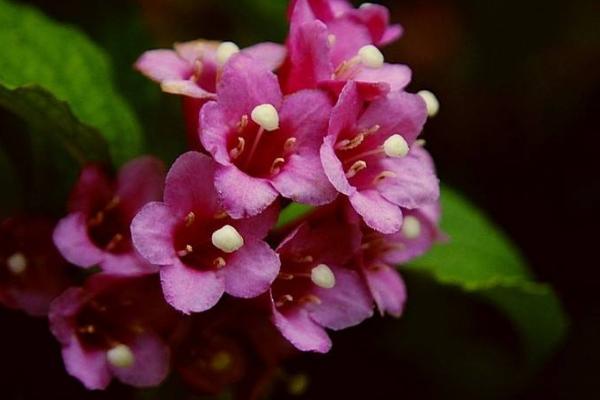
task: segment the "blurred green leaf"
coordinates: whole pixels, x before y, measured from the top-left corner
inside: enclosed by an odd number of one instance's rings
[[[77,30],[51,21],[35,9],[0,0],[0,44],[4,52],[0,60],[0,104],[35,126],[45,128],[44,132],[59,138],[70,154],[79,160],[106,159],[106,145],[113,161],[120,164],[140,152],[142,144],[140,127],[131,110],[113,86],[109,62],[105,54]]]
[[[440,283],[458,286],[464,290],[480,296],[493,304],[507,315],[521,335],[521,341],[530,361],[535,363],[543,360],[563,338],[567,325],[566,316],[553,290],[547,285],[535,282],[518,251],[506,236],[496,227],[474,206],[456,192],[448,188],[442,188],[442,228],[449,237],[448,242],[436,246],[428,253],[407,266],[407,270],[425,271]]]
[[[287,206],[280,212],[278,221],[276,227],[279,228],[286,225],[302,216],[307,214],[315,208],[313,206],[297,203],[292,203]]]

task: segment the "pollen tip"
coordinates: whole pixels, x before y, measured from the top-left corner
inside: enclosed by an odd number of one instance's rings
[[[232,253],[240,249],[244,244],[244,239],[234,227],[230,225],[225,225],[217,230],[213,232],[211,239],[213,245],[220,250],[226,253]]]
[[[218,47],[216,51],[216,60],[218,64],[222,66],[222,65],[226,64],[229,59],[234,55],[240,52],[239,47],[234,43],[230,41],[222,42]]]
[[[132,366],[135,362],[135,357],[129,346],[123,344],[119,344],[112,348],[113,349],[108,350],[106,354],[108,362],[115,367],[120,368],[128,368]]]
[[[362,47],[358,52],[358,56],[362,64],[370,68],[379,68],[383,66],[384,62],[384,56],[378,48],[373,45],[366,45]]]
[[[408,215],[410,216],[405,216],[404,221],[402,227],[402,232],[404,236],[408,239],[415,239],[419,237],[421,233],[421,223],[416,217]]]
[[[257,106],[252,110],[251,115],[251,119],[257,124],[263,128],[267,131],[273,131],[279,129],[279,115],[277,109],[271,104],[262,104]]]
[[[439,101],[435,95],[430,91],[426,90],[422,90],[417,93],[424,101],[426,105],[427,111],[429,117],[434,117],[439,111],[440,105]]]
[[[314,284],[322,288],[329,289],[334,288],[336,281],[335,276],[333,272],[330,267],[325,264],[320,264],[311,270],[311,279]]]
[[[22,253],[18,252],[11,256],[7,259],[6,264],[10,272],[14,275],[19,275],[25,272],[27,268],[28,263],[26,257]]]
[[[405,139],[399,134],[395,134],[388,137],[385,141],[383,146],[385,154],[389,157],[404,157],[408,154],[409,150],[409,146]]]

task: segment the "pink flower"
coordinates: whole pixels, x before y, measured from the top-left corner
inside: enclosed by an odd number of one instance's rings
[[[406,297],[406,288],[396,268],[399,265],[406,263],[428,251],[435,242],[444,239],[438,227],[440,212],[439,203],[431,203],[419,209],[411,210],[404,210],[404,218],[402,226],[399,232],[392,234],[386,235],[363,226],[361,251],[358,263],[362,269],[367,284],[375,302],[381,314],[388,313],[398,318],[402,313]]]
[[[70,280],[68,274],[68,264],[57,251],[52,241],[53,222],[47,218],[23,216],[8,218],[0,222],[0,303],[11,308],[20,309],[33,316],[46,316],[51,301],[70,285]]]
[[[178,316],[163,300],[156,275],[140,277],[120,277],[97,274],[88,279],[84,287],[68,289],[52,303],[49,316],[51,330],[62,346],[62,354],[67,372],[78,379],[89,389],[105,389],[113,377],[124,383],[138,387],[148,387],[160,384],[168,374],[170,351],[163,339]]]
[[[265,292],[277,275],[280,265],[278,255],[262,240],[276,220],[278,209],[275,205],[254,218],[235,220],[225,213],[218,199],[213,183],[218,165],[208,157],[196,152],[188,152],[179,157],[172,166],[167,176],[163,202],[148,203],[134,219],[131,226],[133,241],[140,254],[153,264],[161,266],[160,273],[164,295],[172,306],[185,313],[205,311],[214,306],[225,292],[235,297],[250,298]]]
[[[297,0],[291,10],[291,25],[288,39],[289,57],[281,72],[282,84],[286,93],[319,86],[331,88],[338,95],[346,81],[352,79],[357,81],[362,91],[369,94],[373,97],[389,91],[401,90],[411,81],[411,70],[403,65],[386,64],[380,51],[376,46],[383,45],[399,36],[401,31],[398,26],[388,27],[389,14],[386,8],[378,5],[368,5],[357,10],[351,9],[347,5],[340,7],[335,4],[346,4],[341,2]]]
[[[188,134],[188,139],[193,148],[197,149],[200,144],[198,136],[198,116],[200,108],[209,100],[216,98],[216,88],[221,75],[223,67],[231,56],[238,52],[251,56],[256,62],[271,70],[277,69],[283,62],[286,52],[283,46],[272,43],[261,43],[247,48],[240,51],[235,44],[228,42],[219,42],[203,40],[175,44],[175,50],[168,50],[164,49],[147,51],[137,60],[135,66],[138,70],[151,79],[161,84],[161,88],[165,92],[184,96],[183,106],[187,124]]]
[[[402,225],[402,208],[413,209],[435,202],[439,196],[439,183],[427,153],[419,146],[414,144],[416,138],[421,131],[427,116],[425,104],[419,96],[403,92],[392,92],[371,102],[364,101],[355,82],[348,81],[332,113],[328,133],[320,150],[322,163],[326,174],[337,190],[348,197],[353,207],[362,217],[368,226],[383,233],[396,233]]]
[[[121,168],[115,180],[110,179],[100,167],[92,165],[83,169],[69,201],[69,214],[58,223],[53,236],[54,242],[61,253],[72,264],[85,268],[100,265],[103,271],[115,274],[141,274],[157,271],[139,256],[132,245],[129,224],[141,207],[148,202],[160,199],[162,193],[164,178],[164,168],[162,162],[152,157],[146,156],[130,161]]]
[[[317,90],[304,90],[283,98],[275,75],[254,62],[249,56],[236,55],[224,68],[222,79],[217,89],[218,101],[206,103],[201,112],[202,128],[201,139],[204,146],[212,155],[219,165],[215,175],[215,185],[223,200],[223,204],[228,213],[236,218],[257,215],[275,201],[279,194],[296,201],[313,205],[320,205],[332,201],[337,193],[328,181],[320,164],[318,152],[327,130],[327,125],[331,109],[331,101],[325,93]]]
[[[358,273],[344,267],[358,250],[360,237],[352,230],[341,224],[331,221],[313,228],[308,222],[302,225],[291,233],[280,245],[277,250],[280,255],[282,263],[281,272],[271,288],[271,294],[274,322],[285,338],[301,351],[328,352],[331,346],[331,342],[324,328],[339,330],[356,325],[372,315],[372,301],[367,288]]]

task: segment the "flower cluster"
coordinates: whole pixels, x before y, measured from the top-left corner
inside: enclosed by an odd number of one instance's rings
[[[401,316],[406,298],[406,289],[395,267],[425,252],[441,235],[439,231],[439,186],[432,160],[418,138],[427,119],[437,111],[438,104],[430,92],[410,93],[405,90],[412,76],[407,66],[386,63],[379,48],[401,36],[401,26],[389,24],[388,9],[371,3],[354,9],[346,0],[292,0],[289,8],[290,30],[285,45],[264,43],[242,49],[231,42],[194,41],[175,45],[175,49],[146,51],[135,64],[138,70],[159,83],[164,92],[182,96],[190,150],[179,157],[166,173],[160,160],[147,156],[130,161],[114,175],[97,164],[84,167],[68,204],[69,214],[59,221],[53,233],[54,243],[67,262],[82,268],[99,267],[88,274],[83,285],[69,288],[51,304],[49,315],[52,332],[61,343],[66,370],[90,389],[105,388],[113,378],[140,388],[159,384],[172,368],[194,389],[213,394],[232,384],[242,398],[253,398],[260,389],[255,382],[265,382],[293,347],[302,351],[328,352],[332,344],[327,332],[355,326],[375,313]],[[0,269],[0,301],[37,305],[32,299],[14,295],[14,280],[29,273],[28,256],[14,246],[2,259],[8,268]],[[281,210],[294,202],[313,206],[311,211],[285,223],[277,223]],[[62,266],[67,263],[60,257],[48,265]]]

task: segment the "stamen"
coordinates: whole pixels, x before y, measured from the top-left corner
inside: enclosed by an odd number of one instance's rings
[[[110,241],[106,246],[106,250],[109,251],[113,250],[124,238],[124,237],[122,234],[118,233],[113,236],[113,237]]]
[[[224,225],[223,227],[213,232],[211,239],[213,245],[217,248],[226,253],[232,253],[236,251],[242,247],[244,243],[244,239],[234,227],[230,225]]]
[[[360,59],[360,62],[364,65],[370,68],[379,68],[383,66],[384,62],[384,57],[378,48],[372,45],[366,45],[359,49],[357,54]]]
[[[360,133],[357,135],[350,140],[346,139],[342,140],[337,143],[336,142],[335,149],[338,150],[349,150],[355,148],[361,144],[363,142],[364,138],[364,134]]]
[[[119,196],[114,196],[111,200],[107,205],[104,210],[104,211],[108,211],[113,209],[119,205],[120,201],[121,201]]]
[[[224,258],[222,257],[218,257],[213,260],[213,266],[218,269],[220,269],[226,266],[226,262]]]
[[[295,137],[290,137],[285,141],[283,149],[285,154],[288,154],[294,151],[295,149],[296,144],[297,140]]]
[[[241,136],[237,138],[238,142],[235,148],[231,149],[229,153],[231,158],[235,159],[239,158],[244,151],[245,147],[245,139]]]
[[[440,104],[436,96],[431,92],[427,90],[422,90],[417,93],[425,102],[429,118],[430,117],[434,117],[439,112]]]
[[[203,63],[201,59],[196,59],[194,62],[194,72],[192,78],[191,76],[192,81],[197,82],[202,73],[203,67]]]
[[[181,250],[178,251],[177,254],[179,257],[184,257],[193,252],[193,248],[191,245],[187,244],[185,247],[185,249]]]
[[[405,217],[402,227],[402,233],[406,238],[411,240],[416,239],[420,236],[421,232],[421,224],[419,220],[415,217],[410,215]]]
[[[335,276],[332,270],[325,264],[320,264],[311,270],[311,279],[314,284],[322,288],[329,289],[334,288],[336,281]]]
[[[358,172],[367,168],[367,164],[364,160],[359,160],[354,163],[346,173],[346,178],[351,178],[355,176]]]
[[[9,271],[14,275],[20,275],[26,271],[28,263],[26,257],[22,253],[18,252],[9,257],[6,262]]]
[[[225,351],[221,351],[216,353],[212,359],[210,365],[212,370],[216,372],[223,372],[232,367],[233,361],[231,354]]]
[[[123,344],[119,344],[112,348],[113,349],[108,350],[106,354],[108,362],[115,367],[120,368],[128,368],[132,366],[135,362],[135,357],[129,346]]]
[[[396,157],[394,158],[404,157],[408,154],[409,150],[408,144],[402,136],[398,134],[394,134],[386,139],[383,145],[384,150],[385,154],[389,157]]]
[[[288,294],[281,296],[275,303],[277,307],[281,307],[287,303],[290,303],[294,301],[294,299],[292,295]]]
[[[304,303],[320,304],[322,303],[321,299],[315,295],[311,294],[309,294],[304,296],[298,301],[301,303],[306,304]]]
[[[225,210],[223,210],[214,214],[213,218],[216,219],[223,219],[229,217],[229,216]]]
[[[284,280],[292,280],[294,279],[294,275],[289,273],[280,272],[278,275],[278,278]]]
[[[295,258],[294,261],[300,263],[311,263],[315,260],[314,259],[311,255],[305,255],[307,256],[303,256]]]
[[[363,9],[373,6],[373,3],[367,2],[363,3],[358,7],[361,9]]]
[[[220,44],[216,51],[216,60],[218,65],[222,66],[234,55],[240,52],[239,47],[235,43],[227,41]]]
[[[251,118],[254,122],[267,131],[276,131],[279,127],[279,115],[277,109],[271,104],[262,104],[257,106],[252,110],[251,114]]]
[[[384,171],[379,174],[373,179],[373,184],[377,184],[384,180],[384,179],[396,177],[397,176],[394,172],[390,171]]]
[[[92,218],[88,220],[88,227],[92,227],[100,225],[103,222],[104,218],[104,212],[102,211],[98,211]]]
[[[92,334],[96,332],[95,326],[90,324],[91,325],[86,325],[82,327],[81,326],[78,330],[79,333]]]
[[[238,123],[237,128],[238,133],[242,133],[245,128],[247,127],[249,120],[248,115],[243,115]]]
[[[271,175],[275,175],[279,173],[281,169],[280,167],[285,163],[285,159],[281,157],[278,157],[277,159],[276,157],[272,164],[270,170]]]
[[[185,226],[188,227],[189,227],[194,223],[196,216],[194,212],[189,212],[185,218]]]
[[[420,139],[416,140],[414,144],[417,146],[424,147],[426,145],[426,141],[423,139]]]

